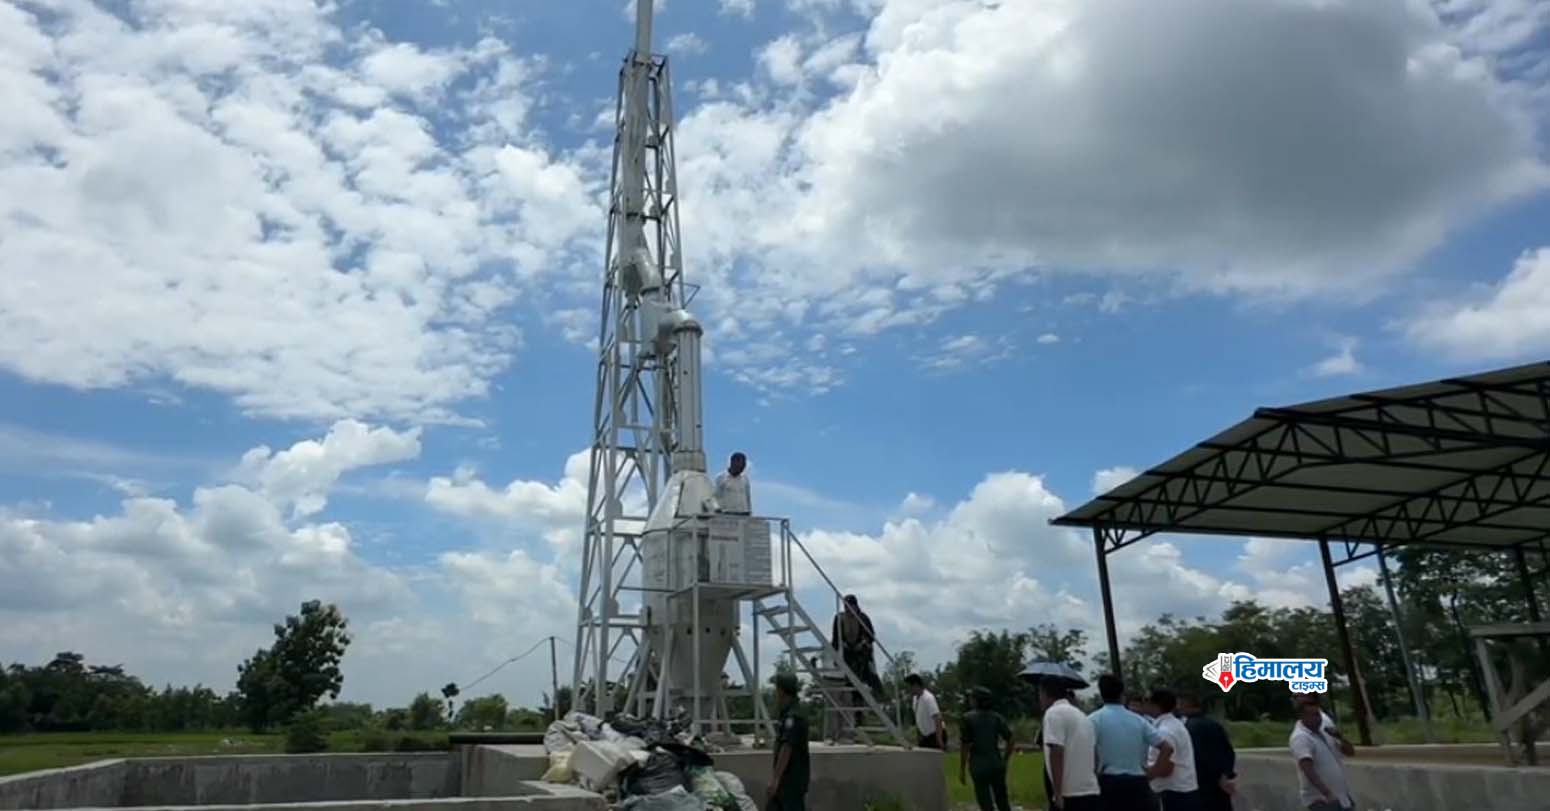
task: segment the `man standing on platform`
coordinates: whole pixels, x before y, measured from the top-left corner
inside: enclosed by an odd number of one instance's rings
[[[1147,752],[1153,746],[1160,750],[1158,764],[1171,762],[1172,746],[1161,737],[1148,719],[1123,706],[1124,686],[1120,677],[1104,673],[1097,681],[1103,706],[1089,715],[1095,729],[1098,764],[1098,778],[1105,811],[1153,811],[1156,806],[1147,778]]]
[[[780,673],[771,678],[775,687],[778,713],[774,768],[767,790],[766,811],[805,811],[805,801],[810,775],[810,769],[807,722],[799,708],[800,683],[794,674]]]
[[[1235,792],[1235,753],[1226,729],[1215,719],[1205,713],[1198,695],[1185,693],[1178,697],[1179,711],[1185,718],[1185,725],[1192,744],[1201,799],[1202,811],[1232,811],[1232,796]]]
[[[735,452],[730,457],[728,469],[715,479],[715,496],[723,514],[747,516],[751,514],[751,498],[748,477],[744,475],[746,466],[746,456],[741,452]]]

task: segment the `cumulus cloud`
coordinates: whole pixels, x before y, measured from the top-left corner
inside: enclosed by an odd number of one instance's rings
[[[419,455],[418,431],[399,432],[345,421],[320,439],[303,440],[278,453],[257,447],[244,456],[242,483],[199,485],[187,499],[126,497],[114,513],[82,518],[54,518],[18,506],[0,507],[0,646],[12,660],[44,661],[63,646],[81,651],[94,661],[119,662],[153,683],[204,683],[223,690],[234,684],[237,662],[271,640],[270,624],[297,610],[302,601],[315,598],[338,603],[352,623],[356,640],[345,660],[345,698],[403,706],[414,693],[485,671],[545,635],[564,632],[575,623],[574,571],[527,548],[527,535],[506,535],[506,549],[429,545],[423,564],[391,566],[350,525],[317,516],[344,471],[399,462]],[[534,703],[548,678],[548,663],[533,661],[492,682],[515,700]],[[544,538],[548,521],[575,525],[575,515],[561,511],[511,527]]]
[[[546,540],[557,547],[578,545],[584,522],[590,459],[590,450],[582,450],[567,457],[562,478],[554,483],[516,479],[498,490],[480,479],[472,468],[461,468],[450,477],[437,476],[430,479],[424,494],[425,502],[436,510],[463,518],[506,525],[540,526]]]
[[[1455,357],[1467,359],[1497,359],[1527,355],[1541,355],[1550,348],[1550,247],[1542,247],[1520,255],[1509,274],[1495,285],[1461,302],[1457,299],[1437,304],[1405,325],[1407,336],[1419,346],[1443,351]]]
[[[253,482],[273,503],[291,506],[293,518],[307,517],[322,511],[326,504],[327,494],[346,471],[413,459],[420,455],[420,429],[398,432],[386,427],[373,428],[355,420],[343,420],[336,423],[322,440],[302,440],[284,451],[274,452],[266,446],[253,448],[243,455],[237,473],[239,479]]]
[[[162,380],[228,394],[248,412],[279,417],[452,419],[456,402],[483,394],[519,344],[520,333],[499,315],[546,266],[564,264],[598,222],[587,168],[546,150],[526,120],[533,64],[491,38],[459,49],[432,50],[340,23],[330,5],[301,0],[263,0],[235,5],[177,2],[132,3],[121,16],[84,1],[37,12],[35,5],[0,2],[0,85],[12,89],[0,147],[0,215],[8,224],[0,294],[0,367],[26,379],[86,389]]]
[[[1093,475],[1092,490],[1095,495],[1106,493],[1118,486],[1136,477],[1140,473],[1137,469],[1127,466],[1119,466],[1100,470]]]
[[[1336,350],[1333,354],[1320,360],[1309,368],[1308,372],[1315,376],[1322,377],[1346,376],[1360,373],[1365,369],[1355,356],[1358,339],[1351,337],[1341,337],[1335,340]]]
[[[771,40],[757,53],[758,74],[693,108],[681,124],[678,151],[687,250],[706,308],[737,313],[745,332],[721,342],[757,341],[794,325],[859,335],[925,324],[1028,273],[1143,274],[1192,287],[1266,295],[1304,295],[1335,290],[1375,291],[1461,224],[1497,205],[1545,188],[1550,177],[1537,149],[1541,121],[1519,75],[1504,69],[1460,15],[1419,4],[1285,1],[1227,5],[1199,0],[1160,6],[1135,0],[982,3],[974,0],[878,0],[864,35],[792,32]],[[1104,297],[1106,312],[1121,307],[1123,292]],[[911,100],[931,99],[930,116]]]

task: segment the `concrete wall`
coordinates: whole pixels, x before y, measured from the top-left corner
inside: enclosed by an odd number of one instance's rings
[[[122,795],[126,776],[129,770],[128,762],[123,760],[107,760],[83,766],[41,771],[7,777],[0,777],[0,809],[42,809],[117,805]]]
[[[459,780],[462,795],[472,797],[521,796],[533,789],[525,783],[539,780],[548,768],[548,758],[542,745],[480,745],[457,747],[454,754],[459,766]]]
[[[812,776],[806,804],[809,811],[861,811],[867,801],[895,797],[910,811],[944,811],[947,807],[947,787],[941,752],[931,750],[871,749],[864,747],[814,745],[811,750]],[[717,769],[737,774],[752,798],[762,806],[773,764],[772,754],[768,751],[714,754]]]
[[[1488,809],[1492,811],[1543,811],[1550,806],[1550,768],[1518,768],[1394,762],[1390,760],[1363,762],[1360,756],[1346,760],[1347,778],[1359,811],[1456,811],[1460,809]],[[1239,811],[1305,811],[1299,801],[1296,766],[1287,750],[1240,752],[1237,761],[1239,795],[1233,806]]]
[[[130,773],[125,781],[121,805],[212,805],[367,800],[398,800],[452,797],[458,794],[458,774],[447,752],[293,755],[257,755],[136,759],[130,762]]]

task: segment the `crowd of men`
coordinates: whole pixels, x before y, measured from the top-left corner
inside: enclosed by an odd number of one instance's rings
[[[1072,689],[1056,679],[1041,680],[1038,687],[1042,717],[1040,740],[1045,758],[1044,781],[1050,809],[1077,811],[1231,811],[1236,790],[1235,753],[1224,725],[1205,713],[1199,697],[1161,688],[1127,702],[1122,679],[1107,673],[1097,680],[1102,706],[1089,714],[1076,707]],[[1354,748],[1323,710],[1319,694],[1295,694],[1298,718],[1288,741],[1298,771],[1300,804],[1311,811],[1349,811],[1355,807],[1345,779],[1343,758],[1354,754]],[[1010,811],[1006,785],[1006,767],[1014,750],[1011,731],[1003,718],[991,711],[991,693],[979,688],[961,725],[960,781],[972,779],[981,811]],[[918,732],[942,730],[936,700],[915,681]],[[921,709],[923,703],[935,714],[928,724]]]

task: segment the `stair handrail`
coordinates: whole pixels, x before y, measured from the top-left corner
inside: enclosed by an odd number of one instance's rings
[[[843,594],[805,546],[791,529],[789,519],[781,519],[781,527],[783,544],[787,549],[783,555],[785,567],[786,587],[795,589],[790,564],[791,557],[789,551],[790,546],[794,544],[801,552],[836,597],[837,602],[842,602]],[[904,728],[902,712],[903,700],[903,691],[902,676],[898,673],[897,660],[886,648],[874,633],[872,637],[874,648],[881,652],[889,667],[889,672],[895,677],[894,688],[894,697],[895,723],[900,729]],[[827,640],[832,648],[835,640]]]

